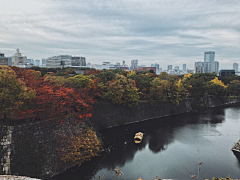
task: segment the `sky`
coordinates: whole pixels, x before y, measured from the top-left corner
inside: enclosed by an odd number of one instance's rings
[[[240,63],[240,0],[120,0],[118,1],[114,0],[0,0],[0,52],[5,53],[5,56],[12,56],[18,47],[21,53],[29,58],[40,59],[58,55],[73,55],[86,57],[86,61],[92,64],[100,64],[107,61],[114,63],[125,61],[129,66],[132,59],[138,59],[139,65],[144,65],[148,66],[154,63],[158,63],[165,70],[167,65],[180,66],[182,69],[182,64],[187,64],[187,68],[194,68],[195,61],[204,61],[204,51],[216,51],[215,60],[219,62],[221,68],[232,68],[235,62]]]

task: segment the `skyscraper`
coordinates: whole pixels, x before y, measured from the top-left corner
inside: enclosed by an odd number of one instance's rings
[[[211,67],[211,66],[215,59],[215,52],[213,51],[208,51],[204,52],[204,72],[206,73],[210,73],[215,71],[211,71],[213,70]]]
[[[233,66],[234,71],[235,69],[235,73],[238,72],[238,63],[234,63]]]
[[[200,62],[195,62],[195,73],[204,73],[204,62],[198,61]]]
[[[132,60],[131,63],[131,69],[134,70],[135,70],[135,67],[138,67],[138,60]]]
[[[183,71],[187,72],[186,71],[186,64],[183,64]]]
[[[172,70],[172,65],[168,65],[168,70],[167,68],[168,72],[170,70]]]

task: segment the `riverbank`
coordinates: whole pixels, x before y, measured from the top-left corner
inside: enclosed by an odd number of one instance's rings
[[[25,176],[19,176],[5,175],[0,175],[0,180],[39,180],[41,179],[27,177]]]

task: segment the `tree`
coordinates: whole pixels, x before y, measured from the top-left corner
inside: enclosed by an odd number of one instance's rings
[[[80,75],[73,76],[75,77],[71,77],[70,76],[69,81],[72,87],[76,88],[77,89],[91,88],[91,86],[93,82],[93,80],[86,75],[78,74]]]
[[[16,74],[9,66],[0,66],[0,111],[2,115],[3,113],[3,118],[6,119],[8,114],[9,115],[13,115],[18,112],[26,106],[31,100],[35,98],[35,91],[30,89],[26,87],[25,83],[19,79],[17,79]]]
[[[139,100],[140,98],[138,90],[136,87],[135,82],[134,80],[128,79],[124,76],[122,75],[116,74],[116,79],[107,82],[105,86],[102,86],[102,97],[114,103],[115,104],[121,104],[128,107],[132,107],[138,105]]]

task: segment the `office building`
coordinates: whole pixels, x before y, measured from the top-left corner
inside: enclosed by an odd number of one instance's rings
[[[75,57],[71,57],[71,66],[86,66],[86,58],[84,57],[77,57],[73,56]]]
[[[172,65],[168,65],[168,70],[167,68],[168,71],[172,70]]]
[[[12,57],[12,64],[13,66],[22,65],[27,65],[27,57],[26,56],[22,56],[18,48],[16,51],[16,52]]]
[[[135,70],[136,67],[138,67],[138,60],[132,60],[131,63],[131,69],[134,70]]]
[[[200,62],[195,62],[195,73],[204,73],[204,62],[198,61]]]
[[[156,67],[156,70],[159,70],[160,69],[160,65],[157,63],[153,64],[151,64],[151,67]]]
[[[229,74],[235,74],[235,70],[220,70],[219,72],[219,76],[225,76]]]
[[[42,61],[42,67],[46,67],[46,59],[43,58]]]
[[[215,69],[216,68],[211,66],[213,65],[214,66],[213,62],[215,61],[215,52],[213,51],[207,51],[205,52],[204,53],[204,71],[205,73],[209,73],[216,72]]]
[[[27,59],[27,64],[30,65],[34,65],[34,60],[32,59]]]
[[[185,71],[185,73],[187,69],[186,68],[186,64],[183,64],[183,71]]]
[[[35,64],[33,65],[40,67],[40,60],[35,60]]]
[[[47,58],[46,61],[46,67],[49,68],[56,68],[67,67],[71,66],[71,56],[69,55],[58,55],[60,56],[55,56]]]
[[[233,66],[234,71],[235,69],[235,73],[238,72],[238,63],[234,63]]]
[[[211,72],[216,72],[218,75],[219,69],[219,62],[215,61],[211,63]]]

